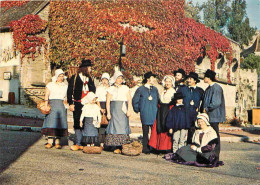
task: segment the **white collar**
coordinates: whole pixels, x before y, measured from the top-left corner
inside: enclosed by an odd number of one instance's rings
[[[82,73],[79,73],[79,75],[82,81],[84,82],[88,81],[87,82],[89,81],[89,77],[84,76]]]
[[[190,89],[191,87],[195,89],[197,86],[196,85],[194,86],[189,86]]]
[[[152,85],[150,85],[146,83],[144,86],[149,89],[150,89]]]
[[[176,104],[176,106],[182,106],[184,104]]]
[[[213,86],[216,82],[214,82],[209,86]]]

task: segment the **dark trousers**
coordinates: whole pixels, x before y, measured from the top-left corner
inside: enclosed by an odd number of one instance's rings
[[[82,111],[83,104],[82,106],[81,102],[74,102],[75,108],[74,112],[73,113],[74,126],[73,126],[75,131],[76,139],[75,144],[80,145],[81,145],[82,135],[82,131],[80,125],[80,118]]]
[[[83,104],[82,106],[81,102],[74,102],[75,108],[74,113],[73,111],[74,126],[73,125],[74,129],[81,129],[80,124],[80,118],[82,111]]]
[[[219,128],[219,123],[217,122],[211,122],[210,124],[212,128],[216,131],[218,138],[218,144],[216,145],[215,152],[217,157],[219,158],[220,154],[221,145],[220,141]]]
[[[148,144],[149,142],[148,133],[149,135],[149,127],[152,128],[152,125],[148,125],[142,124],[143,136],[143,152],[150,152],[150,148]]]
[[[187,143],[188,144],[192,144],[192,139],[196,129],[194,125],[193,128],[192,126],[189,130],[188,128]]]

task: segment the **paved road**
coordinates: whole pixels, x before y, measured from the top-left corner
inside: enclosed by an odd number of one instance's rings
[[[221,159],[225,162],[224,166],[216,168],[202,168],[180,165],[163,161],[162,156],[152,155],[142,155],[135,157],[131,157],[120,155],[116,155],[109,152],[104,152],[100,155],[88,155],[81,152],[71,152],[68,146],[61,150],[53,149],[48,150],[43,147],[45,142],[44,138],[40,138],[40,134],[31,132],[0,131],[0,162],[0,169],[4,169],[0,175],[0,184],[72,184],[260,184],[260,179],[259,172],[256,168],[260,166],[260,145],[248,143],[222,143],[222,148]]]

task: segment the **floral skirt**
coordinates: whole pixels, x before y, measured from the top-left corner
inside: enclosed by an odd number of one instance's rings
[[[123,134],[107,134],[105,140],[104,145],[107,146],[122,146],[122,145],[127,143],[130,139],[129,135]]]

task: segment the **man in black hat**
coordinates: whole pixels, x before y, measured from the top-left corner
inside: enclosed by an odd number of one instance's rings
[[[81,99],[85,97],[88,93],[89,92],[94,92],[95,94],[96,88],[94,82],[90,76],[92,63],[90,60],[85,60],[83,59],[80,66],[77,74],[72,76],[69,82],[67,93],[67,97],[69,105],[69,110],[73,112],[74,126],[73,126],[75,131],[76,137],[76,141],[75,145],[71,146],[71,150],[75,151],[81,149],[83,149],[83,146],[81,146],[82,134],[80,124],[80,118],[82,111],[83,110],[81,110],[83,106],[81,103]]]
[[[185,86],[184,81],[185,83],[186,75],[185,71],[181,68],[178,68],[180,69],[174,71],[173,74],[174,72],[175,82],[175,89],[177,93],[178,89],[184,86]]]
[[[191,127],[188,131],[188,135],[187,144],[191,144],[192,142],[192,137],[195,131],[195,123],[197,116],[199,110],[200,104],[203,98],[204,90],[201,88],[196,86],[196,84],[200,82],[199,78],[197,73],[191,71],[187,77],[188,86],[189,90],[188,99],[187,97],[189,104],[189,109],[190,123]]]
[[[189,89],[185,84],[186,76],[186,72],[181,68],[177,69],[179,70],[173,72],[175,77],[175,87],[176,93],[177,93],[181,92],[184,97],[183,99],[183,103],[185,107],[186,111],[187,118],[185,119],[189,120],[189,108],[190,104],[189,97]]]
[[[206,112],[209,116],[209,121],[211,126],[216,132],[218,136],[218,143],[219,143],[216,147],[217,153],[219,158],[220,148],[220,144],[219,127],[219,123],[225,121],[225,114],[226,116],[225,109],[225,101],[222,87],[218,84],[216,82],[216,78],[215,80],[216,73],[213,71],[208,69],[205,74],[204,78],[204,82],[209,84],[209,85],[205,91],[203,99],[201,108],[201,112]]]
[[[154,123],[156,118],[159,95],[157,88],[154,85],[156,78],[154,78],[158,75],[156,75],[151,72],[148,72],[144,74],[143,85],[139,87],[136,91],[132,100],[132,102],[133,108],[136,113],[140,112],[141,122],[142,122],[143,138],[143,153],[148,154],[150,153],[150,149],[148,145],[149,141],[148,137],[149,131],[149,127],[151,128],[152,127]]]

